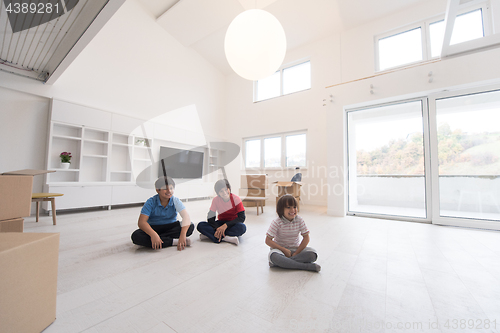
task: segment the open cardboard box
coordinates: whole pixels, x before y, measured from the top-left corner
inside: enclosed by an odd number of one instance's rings
[[[33,178],[35,175],[39,175],[55,171],[28,169],[16,171],[8,172],[0,174],[0,221],[15,219],[31,216],[31,201],[33,182]]]
[[[300,195],[300,190],[301,184],[297,182],[287,181],[278,181],[274,182],[278,187],[278,197],[280,197],[286,194],[289,194],[295,197],[299,197]]]
[[[0,234],[0,293],[1,297],[0,308],[0,332],[41,332],[55,320],[56,312],[57,280],[59,241],[59,233],[27,233],[9,232]]]

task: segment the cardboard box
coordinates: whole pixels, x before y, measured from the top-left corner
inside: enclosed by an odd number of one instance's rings
[[[0,220],[7,220],[17,218],[30,216],[31,210],[31,201],[33,177],[31,176],[24,176],[2,175],[0,177]]]
[[[1,297],[0,308],[0,331],[5,332],[21,332],[26,333],[33,332],[40,333],[55,320],[56,312],[57,280],[59,241],[59,233],[13,233],[0,233],[0,293]]]
[[[55,171],[27,169],[0,174],[0,220],[6,220],[30,216],[31,212],[31,200],[33,181],[33,176]]]
[[[241,188],[246,189],[255,189],[253,188],[262,189],[266,189],[268,188],[267,175],[265,174],[248,174],[246,175],[241,175]]]
[[[280,197],[286,194],[290,194],[294,196],[295,197],[300,197],[300,187],[302,186],[300,183],[296,182],[286,181],[288,182],[279,181],[275,181],[277,182],[273,182],[278,186],[278,197]]]
[[[24,224],[23,226],[24,219],[20,218],[15,218],[17,219],[4,220],[0,221],[0,232],[23,232],[23,230]]]

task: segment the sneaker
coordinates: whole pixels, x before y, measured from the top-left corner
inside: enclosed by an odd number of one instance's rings
[[[200,240],[208,240],[209,239],[206,235],[202,234],[200,234]]]
[[[239,243],[239,240],[237,236],[226,236],[221,240],[223,241],[235,244],[236,245],[240,244]]]

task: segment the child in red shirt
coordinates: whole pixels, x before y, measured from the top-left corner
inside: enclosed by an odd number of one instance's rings
[[[245,219],[245,210],[241,200],[238,196],[231,193],[231,188],[229,182],[225,179],[215,182],[214,189],[218,196],[213,199],[207,218],[209,222],[199,222],[196,229],[201,233],[200,239],[209,239],[216,243],[223,241],[232,243],[238,245],[239,241],[238,236],[243,235],[246,231],[246,227],[244,223]],[[216,220],[216,214],[218,214],[218,220]]]

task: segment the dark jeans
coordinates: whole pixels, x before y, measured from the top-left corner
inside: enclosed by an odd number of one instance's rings
[[[203,222],[199,222],[197,226],[197,230],[202,234],[206,236],[214,242],[219,243],[221,242],[214,236],[216,229],[207,222]],[[246,225],[243,223],[236,223],[236,224],[226,229],[225,234],[227,236],[239,236],[243,235],[246,231]],[[217,228],[226,222],[224,221],[216,221]]]
[[[151,225],[151,228],[157,232],[163,242],[162,247],[163,248],[171,246],[174,238],[177,239],[180,237],[181,229],[181,225],[179,221],[173,223],[161,225]],[[131,238],[134,244],[147,247],[152,248],[151,237],[147,233],[140,229],[138,229],[132,233]],[[186,238],[190,236],[194,230],[194,225],[195,224],[191,223],[186,234]]]

